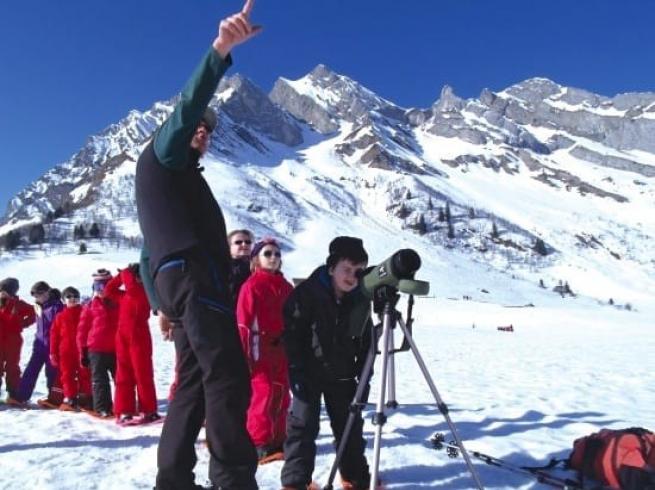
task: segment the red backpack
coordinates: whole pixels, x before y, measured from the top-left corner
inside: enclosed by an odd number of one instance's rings
[[[614,430],[604,429],[596,433],[575,440],[573,449],[568,460],[568,467],[579,471],[583,477],[591,478],[611,487],[624,490],[633,489],[655,488],[655,434],[643,428],[630,428],[621,430]],[[650,487],[651,480],[654,486]]]

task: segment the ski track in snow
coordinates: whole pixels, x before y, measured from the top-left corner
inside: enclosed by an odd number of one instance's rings
[[[432,280],[433,296],[416,299],[414,337],[440,394],[449,407],[451,417],[467,447],[521,465],[544,464],[552,457],[566,457],[574,439],[603,427],[643,426],[654,429],[652,376],[655,341],[653,304],[636,304],[636,311],[620,310],[583,297],[565,299],[520,281],[509,283],[507,277],[463,264],[429,265],[417,275]],[[57,411],[9,409],[0,404],[0,489],[152,489],[156,472],[156,455],[161,425],[120,428],[112,421],[97,420],[82,413],[61,413]],[[451,438],[444,417],[440,414],[411,352],[396,355],[397,399],[401,408],[391,412],[382,433],[381,476],[389,489],[475,489],[464,462],[430,448],[429,439],[437,430]],[[89,294],[91,270],[101,266],[118,267],[136,260],[138,252],[105,250],[88,256],[36,254],[22,261],[0,259],[0,277],[11,275],[20,278],[24,295],[35,280],[45,278],[58,288],[71,284]],[[168,387],[173,377],[174,346],[160,339],[155,319],[150,319],[154,342],[155,374],[161,412],[166,412]],[[473,460],[486,489],[534,489],[549,488],[530,479]],[[334,456],[333,442],[327,418],[323,413],[314,478],[325,485]],[[299,249],[286,259],[287,277],[307,275],[320,260],[321,250],[303,258]],[[279,489],[280,461],[258,468],[257,479],[262,489]],[[492,286],[490,297],[478,294],[473,301],[455,300],[457,290],[468,283],[483,284]],[[196,481],[205,484],[208,467],[208,451],[201,442],[197,443]],[[365,433],[368,459],[371,464],[374,428],[370,421],[373,406],[366,410]],[[34,327],[25,330],[21,364],[24,368],[30,354]],[[304,251],[317,244],[310,228],[295,238]],[[370,401],[377,400],[380,364],[378,358]],[[43,372],[32,400],[46,395]],[[323,228],[321,242],[329,231],[340,231],[340,223]],[[514,333],[497,331],[496,327],[513,324]],[[368,238],[374,251],[382,250],[384,245]],[[533,302],[536,307],[511,307]],[[404,312],[403,300],[398,307]]]

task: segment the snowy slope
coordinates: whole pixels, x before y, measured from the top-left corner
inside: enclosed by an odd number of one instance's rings
[[[431,296],[418,299],[415,309],[415,338],[436,384],[467,447],[522,465],[547,462],[550,457],[564,457],[574,439],[600,427],[654,426],[652,385],[655,309],[652,302],[640,306],[639,311],[627,311],[580,297],[563,299],[521,280],[510,281],[479,266],[456,266],[432,260],[418,274],[432,282]],[[151,489],[156,471],[156,451],[160,427],[120,428],[111,422],[95,420],[83,414],[8,409],[0,404],[1,456],[0,488],[85,489]],[[381,475],[390,489],[464,489],[475,488],[463,463],[429,448],[428,438],[435,432],[448,430],[410,353],[397,355],[397,398],[401,405],[390,417],[382,432]],[[116,268],[136,259],[134,251],[117,251],[96,246],[89,255],[32,253],[31,257],[0,261],[0,276],[13,275],[21,279],[23,293],[38,279],[46,279],[57,286],[75,285],[87,294],[90,290],[90,272],[100,266]],[[162,342],[152,319],[156,380],[160,409],[166,412],[166,394],[173,375],[173,344]],[[313,232],[298,235],[295,243],[310,253],[292,253],[284,257],[287,276],[306,276],[323,257],[324,246],[314,246]],[[525,478],[474,462],[487,489],[547,488]],[[320,483],[325,484],[334,455],[328,421],[323,414],[315,478]],[[280,462],[259,468],[257,478],[262,490],[279,488]],[[196,478],[202,483],[207,475],[208,452],[199,442]],[[382,260],[383,246],[370,237],[372,262]],[[368,407],[365,428],[370,462],[373,431]],[[345,224],[336,220],[320,228],[326,234],[338,233]],[[33,330],[27,329],[22,362],[27,363]],[[45,394],[45,381],[40,378],[34,398]],[[515,333],[498,332],[496,326],[513,324]],[[465,286],[469,284],[484,284],[489,294]],[[379,363],[371,400],[378,394]],[[473,300],[461,301],[462,293],[472,293]],[[516,308],[531,302],[535,307]]]

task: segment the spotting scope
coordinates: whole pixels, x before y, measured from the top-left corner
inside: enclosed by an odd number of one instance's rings
[[[430,287],[429,282],[414,279],[415,272],[421,267],[421,260],[417,252],[411,249],[402,249],[397,251],[379,264],[370,268],[365,274],[360,282],[362,290],[366,296],[372,299],[376,289],[382,286],[390,286],[403,293],[414,295],[427,295]]]

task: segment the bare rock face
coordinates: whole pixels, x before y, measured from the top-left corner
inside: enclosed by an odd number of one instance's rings
[[[270,94],[270,99],[300,120],[306,122],[324,135],[337,130],[339,126],[339,121],[354,122],[359,122],[371,112],[376,112],[385,117],[405,122],[407,119],[405,110],[383,99],[350,78],[337,74],[323,65],[318,65],[314,70],[300,80],[292,81],[279,78]]]
[[[219,87],[219,92],[226,91],[231,91],[231,96],[221,105],[219,110],[224,111],[235,122],[252,129],[274,141],[290,146],[297,146],[303,142],[302,134],[299,127],[287,113],[274,104],[268,96],[245,77],[237,75],[223,80]]]
[[[325,107],[321,105],[313,98],[307,95],[299,93],[291,86],[287,80],[279,79],[276,82],[270,94],[270,100],[299,120],[308,124],[321,134],[329,134],[335,132],[339,127],[337,120],[332,117]]]

